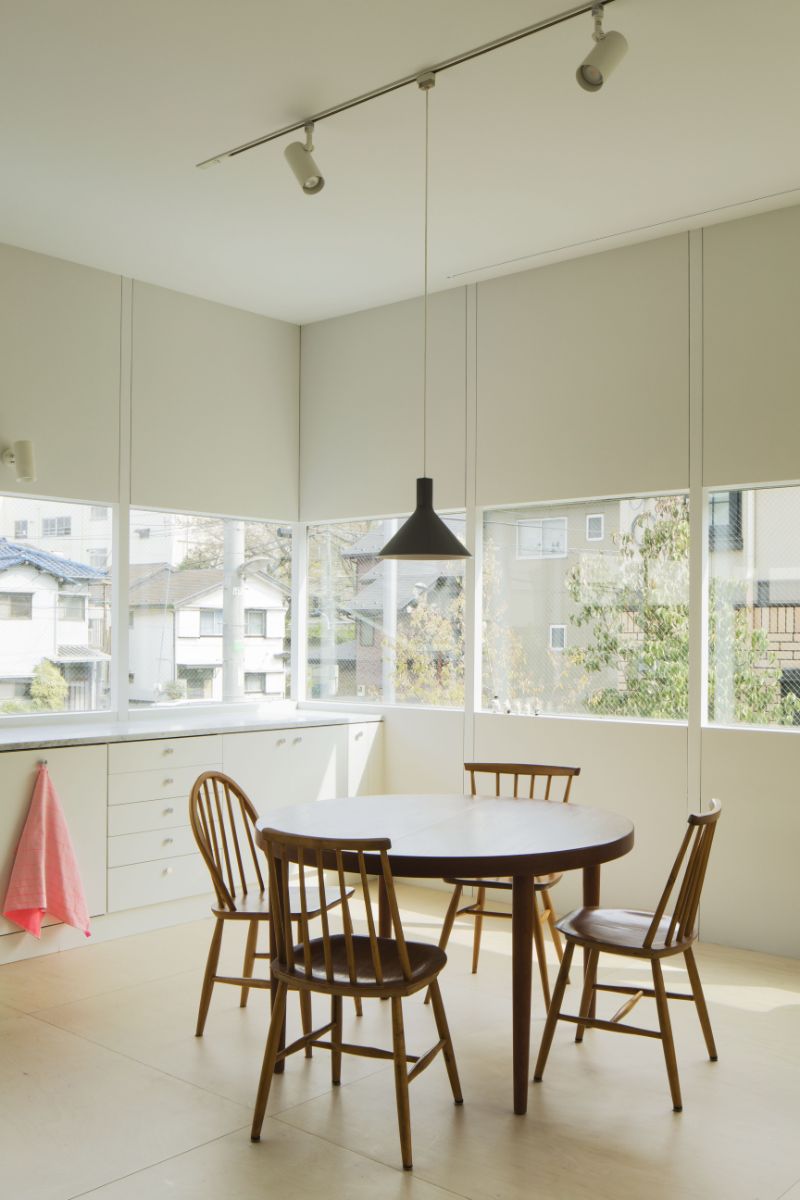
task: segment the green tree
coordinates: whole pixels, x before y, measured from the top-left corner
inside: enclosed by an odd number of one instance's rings
[[[46,659],[42,659],[34,670],[30,687],[31,707],[34,711],[60,711],[65,708],[68,692],[68,685],[62,674],[54,664]]]
[[[464,704],[464,594],[461,580],[456,580],[458,590],[442,601],[424,596],[412,607],[395,640],[395,688],[397,701],[458,707]]]
[[[266,522],[248,521],[245,525],[245,560],[262,559],[264,572],[287,587],[291,587],[291,539],[285,527]],[[178,566],[180,570],[203,568],[221,568],[223,564],[224,544],[224,522],[218,518],[193,517],[186,519],[185,524],[192,532],[192,546]]]
[[[588,644],[569,650],[570,662],[583,668],[589,679],[604,672],[609,684],[590,692],[584,703],[590,711],[613,715],[685,720],[688,714],[689,609],[688,596],[689,512],[687,498],[678,496],[660,498],[636,517],[631,530],[614,535],[618,556],[610,572],[587,559],[577,564],[567,576],[567,590],[575,606],[571,624],[588,628]],[[800,707],[795,696],[781,696],[779,663],[769,650],[765,633],[751,627],[750,610],[725,598],[714,581],[710,597],[709,654],[711,664],[726,662],[733,713],[726,714],[738,722],[765,724],[791,724]],[[715,714],[716,671],[711,670],[709,712]]]

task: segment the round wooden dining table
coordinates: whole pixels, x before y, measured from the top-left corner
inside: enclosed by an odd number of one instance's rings
[[[583,872],[583,905],[599,905],[601,864],[624,856],[634,845],[634,827],[627,818],[601,809],[542,800],[457,794],[369,795],[297,804],[276,810],[258,822],[256,840],[263,846],[263,828],[298,835],[341,839],[389,838],[392,846],[388,853],[393,874],[398,877],[438,879],[455,876],[512,878],[512,1041],[514,1111],[522,1115],[527,1109],[530,1037],[534,904],[533,877],[577,869]],[[380,934],[391,936],[390,916],[382,888],[380,894]],[[373,866],[376,874],[381,870],[376,855]]]

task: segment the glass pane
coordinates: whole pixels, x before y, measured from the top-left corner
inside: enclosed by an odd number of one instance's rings
[[[109,675],[111,659],[111,559],[112,511],[103,507],[103,520],[91,516],[98,510],[91,505],[0,496],[0,714],[106,710],[110,702]]]
[[[800,510],[800,486],[713,493],[709,496],[709,641],[708,716],[713,723],[782,726],[800,724],[800,544],[796,535]]]
[[[409,703],[458,707],[464,704],[464,562],[380,562],[378,552],[402,523],[398,518],[318,525],[309,527],[308,560],[309,624],[308,693],[312,698],[360,698],[387,703]],[[464,516],[447,517],[447,524],[462,541],[466,530]]]
[[[688,499],[682,496],[602,501],[487,511],[484,518],[483,593],[483,706],[494,711],[529,713],[541,712],[686,720],[688,712]],[[591,535],[603,530],[602,542]]]
[[[282,699],[287,696],[290,649],[291,528],[272,523],[131,510],[129,634],[130,704],[138,706],[217,701],[235,702],[259,698]]]

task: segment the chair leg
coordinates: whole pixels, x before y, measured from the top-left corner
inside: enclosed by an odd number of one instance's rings
[[[257,945],[258,923],[256,920],[252,920],[249,924],[247,936],[242,975],[247,978],[252,978]],[[241,992],[240,1007],[246,1007],[250,988],[246,986],[242,986]]]
[[[224,923],[222,918],[217,917],[216,920],[209,951],[201,992],[196,1029],[196,1036],[202,1036],[204,1029],[213,989],[220,950]]]
[[[543,932],[542,926],[536,906],[536,899],[534,894],[533,937],[544,997],[545,1009],[549,1008],[551,998]]]
[[[654,958],[651,964],[653,973],[655,996],[664,1054],[669,1081],[674,1111],[682,1111],[682,1104],[677,1065],[666,993],[660,962]]]
[[[454,1100],[457,1105],[463,1104],[463,1099],[452,1042],[438,980],[436,979],[430,984],[429,993],[432,999],[434,1016],[439,1037],[444,1042],[443,1053],[446,1067],[453,1092]]]
[[[710,1060],[716,1062],[718,1057],[709,1016],[696,962],[694,958],[693,950],[689,948],[685,953],[685,958],[693,995]]]
[[[589,948],[584,976],[584,981],[579,1010],[579,1017],[587,1017],[591,1015],[594,990],[599,959],[599,950]],[[575,1043],[582,1043],[585,1029],[585,1025],[579,1024],[576,1029]]]
[[[402,999],[394,995],[391,999],[394,1063],[397,1109],[403,1167],[408,1170],[412,1168],[412,1154],[408,1086],[408,1077],[402,1006]]]
[[[485,887],[479,887],[476,905],[477,909],[475,917],[473,944],[472,974],[477,973],[483,922],[483,910],[485,902],[485,895],[486,891]]]
[[[552,1000],[548,1011],[534,1073],[534,1082],[541,1082],[560,1011],[567,983],[571,961],[574,953],[574,943],[568,941],[555,985]]]
[[[456,884],[445,917],[438,945],[441,950],[445,950],[449,940],[457,913],[463,890],[463,885]],[[424,1003],[429,1004],[431,1000],[431,991],[429,987],[426,992]]]
[[[251,1141],[259,1141],[282,1034],[286,1003],[287,985],[279,979],[276,990],[265,1051],[255,1104],[251,1134]]]
[[[310,991],[304,989],[299,992],[299,998],[301,1018],[302,1031],[304,1035],[310,1034],[313,1028],[312,1011],[312,1003]],[[312,1046],[309,1043],[305,1048],[305,1058],[311,1058],[313,1054]]]
[[[360,996],[355,996],[354,1001],[355,1013],[357,1017],[361,1017],[363,1014],[362,1001]]]
[[[561,936],[559,931],[556,926],[556,920],[551,898],[548,889],[542,889],[541,894],[543,904],[547,912],[547,921],[556,951],[559,962],[563,961],[563,949]]]
[[[332,1024],[331,1039],[333,1046],[331,1053],[331,1071],[332,1085],[339,1086],[341,1081],[341,1066],[342,1052],[334,1047],[341,1044],[342,1038],[342,996],[332,995],[331,1000],[331,1020]]]

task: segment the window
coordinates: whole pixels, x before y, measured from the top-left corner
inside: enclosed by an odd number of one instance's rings
[[[2,592],[0,596],[0,620],[32,620],[33,593],[16,593]]]
[[[10,496],[0,498],[0,539],[4,539],[4,551],[0,559],[0,680],[24,681],[24,690],[0,685],[0,715],[9,714],[108,711],[110,704],[111,629],[112,594],[109,551],[101,564],[93,553],[98,537],[90,534],[92,505]]]
[[[566,625],[553,625],[551,624],[549,628],[549,649],[552,651],[563,651],[566,647]]]
[[[359,645],[366,647],[373,646],[375,641],[375,631],[374,626],[370,620],[358,620],[358,637]]]
[[[202,637],[208,636],[219,637],[223,636],[223,610],[221,609],[200,609],[199,635]]]
[[[247,609],[245,612],[245,633],[247,637],[255,637],[264,638],[267,634],[267,617],[266,610],[262,609]]]
[[[42,519],[42,537],[67,537],[71,536],[71,516],[59,516],[57,517],[47,517]]]
[[[684,496],[666,496],[489,510],[484,515],[483,562],[482,705],[490,710],[686,720],[688,712],[688,499]],[[581,536],[592,518],[602,518],[604,544],[595,546]]]
[[[517,558],[524,559],[562,558],[567,556],[567,522],[564,517],[547,518],[521,519],[517,521]]]
[[[244,687],[245,693],[250,694],[256,693],[261,694],[266,694],[266,673],[252,672],[245,672],[244,681]]]
[[[289,646],[292,543],[292,528],[272,523],[139,510],[130,511],[131,559],[129,570],[129,669],[134,678],[129,687],[130,706],[173,705],[184,702],[255,702],[255,697],[283,699],[290,662]],[[152,536],[143,545],[135,534],[144,528]]]
[[[798,686],[800,655],[800,549],[796,533],[800,505],[800,486],[708,493],[709,556],[708,567],[708,719],[714,724],[764,726],[791,726],[800,723],[800,696]]]
[[[604,514],[589,514],[586,519],[586,541],[602,541],[604,537]]]
[[[104,506],[90,506],[90,521],[102,521],[108,519],[109,513],[108,507]]]
[[[464,700],[464,560],[444,562],[381,562],[377,555],[399,525],[398,518],[314,525],[309,528],[308,555],[308,695],[317,698],[362,698],[386,703],[461,706]],[[446,521],[460,539],[464,537],[464,516],[451,516]]]
[[[135,530],[136,536],[140,539],[149,539],[151,535],[151,529],[148,527],[140,527]]]
[[[65,593],[60,593],[58,599],[58,616],[60,621],[81,622],[86,621],[86,597],[82,595],[76,595]]]
[[[108,560],[108,548],[90,548],[87,553],[89,564],[97,569],[102,570],[106,567]]]
[[[742,492],[738,491],[712,492],[709,497],[709,550],[741,550],[743,545],[742,524]]]

